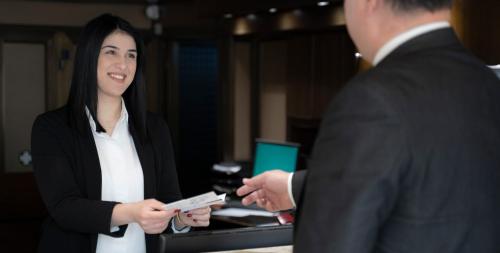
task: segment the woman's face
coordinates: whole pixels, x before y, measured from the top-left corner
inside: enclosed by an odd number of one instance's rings
[[[135,42],[133,37],[122,31],[116,30],[105,38],[101,47],[98,59],[97,73],[98,89],[98,95],[99,99],[108,98],[117,98],[121,96],[129,86],[133,80],[135,75],[137,64],[137,51]]]

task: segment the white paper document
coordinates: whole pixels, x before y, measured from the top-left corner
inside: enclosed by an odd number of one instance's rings
[[[235,217],[255,216],[272,217],[277,215],[273,212],[269,212],[264,210],[257,210],[242,208],[226,208],[224,209],[216,210],[212,212],[212,215],[218,216]]]
[[[226,193],[217,195],[212,191],[210,192],[199,195],[186,199],[181,200],[164,205],[164,210],[171,209],[179,209],[183,212],[212,205],[221,205],[225,204],[225,199]]]

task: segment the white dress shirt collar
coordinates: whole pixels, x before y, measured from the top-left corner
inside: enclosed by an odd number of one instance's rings
[[[398,47],[408,41],[420,35],[436,30],[448,27],[451,25],[446,21],[440,21],[438,22],[434,22],[418,26],[404,32],[394,37],[382,46],[377,52],[374,58],[373,63],[374,66],[379,63],[392,52]]]
[[[121,100],[121,112],[120,117],[115,126],[115,130],[116,129],[126,123],[127,127],[128,127],[128,118],[129,116],[123,98]],[[97,128],[96,123],[86,105],[85,110],[93,133],[95,133],[100,136],[105,135],[108,133],[97,132]],[[111,136],[112,138],[116,131],[113,131],[113,135]]]

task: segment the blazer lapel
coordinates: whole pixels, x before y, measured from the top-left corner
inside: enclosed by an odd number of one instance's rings
[[[87,127],[87,132],[83,135],[79,134],[81,138],[81,151],[83,155],[83,162],[84,170],[86,181],[86,192],[89,199],[94,200],[101,200],[102,176],[99,158],[94,138],[89,124]],[[97,234],[95,234],[90,237],[91,248],[94,253],[97,245]]]
[[[89,124],[87,130],[82,140],[83,146],[82,151],[83,153],[86,178],[88,179],[86,183],[88,198],[94,200],[101,200],[102,176],[99,158],[94,138]]]

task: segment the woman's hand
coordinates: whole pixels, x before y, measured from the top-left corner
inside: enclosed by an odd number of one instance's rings
[[[209,207],[203,207],[205,208],[200,208],[191,210],[185,213],[184,212],[180,213],[178,217],[180,219],[175,219],[176,223],[177,223],[178,227],[192,226],[193,227],[207,227],[209,224],[211,208]]]
[[[163,208],[164,204],[161,202],[154,199],[148,199],[140,202],[132,203],[132,213],[133,221],[139,224],[142,228],[147,234],[157,234],[163,232],[167,227],[171,218],[175,216],[179,211],[178,209],[164,210]]]

